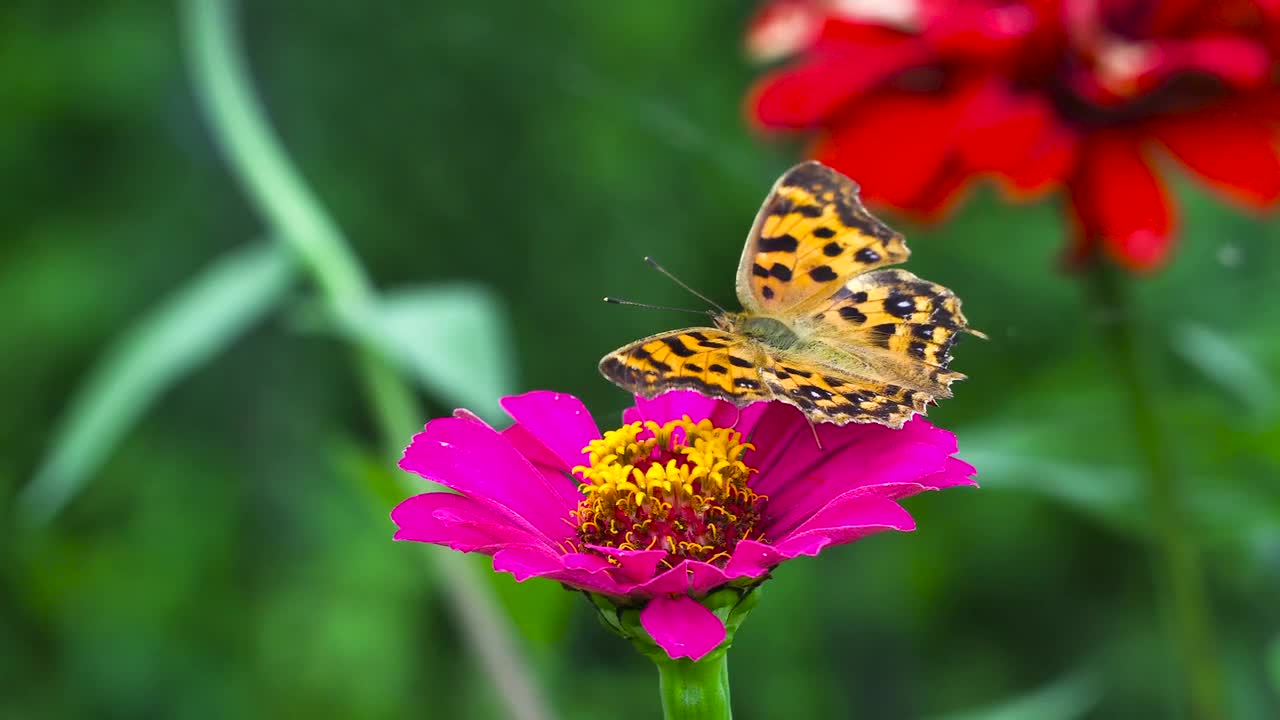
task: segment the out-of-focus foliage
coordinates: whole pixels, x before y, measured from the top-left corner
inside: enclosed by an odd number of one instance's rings
[[[476,380],[459,388],[456,362],[428,388],[435,415],[462,401],[484,407],[498,387],[547,387],[578,394],[603,418],[627,403],[593,368],[604,351],[689,318],[599,304],[604,293],[665,304],[697,303],[639,262],[649,254],[716,299],[728,303],[741,241],[766,189],[799,148],[766,144],[746,131],[739,98],[754,72],[739,56],[747,5],[699,3],[246,3],[241,18],[259,91],[281,137],[382,288],[437,288],[389,295],[367,326],[311,333],[310,296],[299,293],[158,398],[52,526],[20,532],[13,500],[48,456],[87,372],[163,299],[179,296],[217,259],[260,238],[263,228],[212,148],[187,84],[174,8],[136,1],[91,7],[18,0],[0,8],[7,82],[0,83],[0,208],[7,234],[0,251],[3,344],[0,479],[7,521],[0,524],[0,717],[497,717],[498,709],[413,548],[392,544],[387,500],[366,490],[375,436],[340,333],[375,333],[389,356],[419,368],[463,356]],[[921,528],[913,535],[884,535],[779,569],[730,655],[737,717],[1166,717],[1171,675],[1147,546],[1148,515],[1120,386],[1102,349],[1087,285],[1057,269],[1063,231],[1053,206],[1006,207],[983,191],[945,225],[904,228],[914,251],[910,269],[956,289],[972,322],[993,339],[961,342],[955,366],[971,376],[931,418],[955,431],[984,488],[910,501]],[[1184,244],[1166,271],[1136,284],[1144,353],[1207,565],[1235,718],[1279,715],[1276,649],[1280,615],[1280,415],[1274,386],[1280,363],[1280,226],[1243,215],[1183,186]],[[563,718],[654,718],[659,706],[651,665],[598,626],[587,604],[551,584],[521,584],[494,579]],[[504,308],[510,323],[470,319],[478,302]],[[455,308],[407,316],[413,302]]]

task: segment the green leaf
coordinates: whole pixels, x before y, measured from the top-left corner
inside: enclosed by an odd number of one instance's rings
[[[389,291],[367,305],[363,311],[347,322],[348,330],[374,346],[415,379],[420,386],[435,397],[470,409],[483,417],[492,418],[499,413],[497,399],[513,390],[515,380],[506,314],[497,296],[485,286],[467,283],[452,283]]]
[[[1236,340],[1206,325],[1195,323],[1184,323],[1173,330],[1170,340],[1173,349],[1181,359],[1226,393],[1236,406],[1243,407],[1257,418],[1269,418],[1275,409],[1276,387],[1269,374]]]
[[[72,400],[53,437],[48,454],[19,499],[20,512],[30,523],[46,523],[78,494],[118,442],[165,390],[198,368],[231,343],[279,302],[292,283],[294,265],[288,251],[272,242],[238,249],[222,258],[150,312],[117,339],[96,364]]]
[[[1072,720],[1083,717],[1096,706],[1101,697],[1100,681],[1092,670],[1078,670],[1046,686],[1024,695],[983,708],[943,716],[937,720]]]

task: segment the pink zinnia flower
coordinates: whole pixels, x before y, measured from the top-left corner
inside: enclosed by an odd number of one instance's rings
[[[915,523],[896,501],[922,491],[972,483],[974,468],[952,456],[957,450],[954,436],[917,416],[897,432],[878,425],[817,425],[821,449],[801,412],[782,403],[759,403],[743,409],[684,390],[637,402],[623,413],[623,427],[602,434],[582,402],[569,395],[538,391],[501,401],[516,423],[499,432],[465,411],[431,421],[406,450],[400,466],[459,493],[432,492],[408,498],[392,511],[396,539],[442,544],[456,550],[492,554],[494,570],[509,572],[518,580],[541,576],[608,598],[620,607],[641,607],[640,624],[670,657],[702,658],[726,638],[722,620],[697,601],[722,585],[752,586],[782,561],[889,529],[910,531]]]

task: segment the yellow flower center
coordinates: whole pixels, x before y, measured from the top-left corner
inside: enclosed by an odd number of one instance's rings
[[[768,499],[752,491],[747,485],[750,474],[757,471],[743,463],[742,456],[754,446],[741,442],[741,434],[729,428],[718,428],[705,419],[695,424],[687,417],[660,425],[652,421],[630,423],[591,442],[585,449],[591,465],[574,467],[573,471],[582,481],[579,487],[584,496],[574,514],[578,524],[578,536],[583,544],[630,550],[664,549],[668,554],[664,564],[670,566],[686,558],[724,564],[740,539],[762,539],[755,529]]]

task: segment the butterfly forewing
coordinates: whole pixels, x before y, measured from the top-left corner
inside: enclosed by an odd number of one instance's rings
[[[779,179],[762,206],[749,235],[738,270],[737,293],[746,311],[771,315],[832,294],[852,275],[905,261],[910,254],[901,236],[875,218],[864,208],[858,196],[858,186],[852,180],[817,162],[806,162],[791,169]]]
[[[711,328],[689,328],[655,335],[635,342],[606,355],[599,364],[599,369],[606,378],[635,394],[650,398],[669,390],[680,388],[690,389],[744,405],[767,398],[768,392],[760,379],[761,347],[742,336]]]

